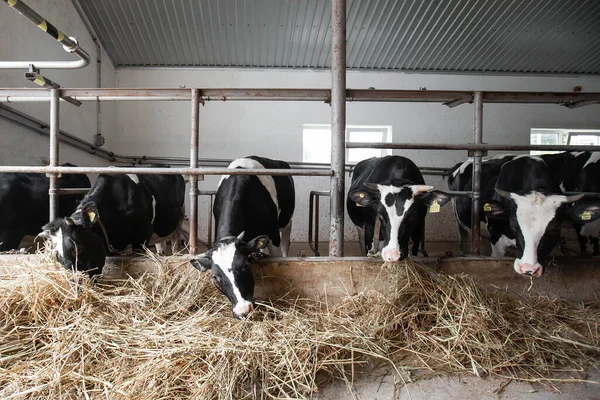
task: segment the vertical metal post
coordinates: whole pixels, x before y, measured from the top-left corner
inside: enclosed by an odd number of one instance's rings
[[[191,97],[191,129],[190,152],[190,168],[198,168],[198,163],[199,128],[199,115],[200,93],[200,89],[192,89]],[[198,175],[190,175],[190,190],[189,194],[190,206],[190,211],[189,220],[190,224],[189,247],[189,251],[191,255],[195,255],[196,253],[198,218]]]
[[[472,194],[471,230],[472,234],[471,239],[471,255],[479,255],[480,233],[480,222],[481,218],[480,211],[481,180],[482,162],[483,151],[473,151]],[[480,90],[474,93],[474,144],[482,144],[483,116],[483,95]]]
[[[332,56],[331,73],[332,79],[331,102],[331,119],[332,131],[331,164],[332,169],[330,207],[331,218],[330,231],[329,255],[333,257],[343,257],[344,220],[345,166],[345,135],[346,113],[346,0],[332,0]]]
[[[59,158],[59,112],[60,96],[59,89],[51,89],[50,114],[50,141],[49,150],[50,166],[58,166]],[[48,174],[49,180],[49,219],[51,221],[59,217],[58,206],[58,194],[59,186],[58,182],[59,174],[53,173]]]

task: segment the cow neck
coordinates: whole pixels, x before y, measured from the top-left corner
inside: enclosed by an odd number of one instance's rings
[[[245,221],[243,205],[241,200],[232,200],[225,203],[223,208],[221,209],[219,217],[216,222],[217,228],[216,240],[218,241],[229,236],[238,236],[243,231],[245,231],[244,221]]]
[[[116,253],[118,252],[110,243],[106,229],[100,217],[98,217],[98,221],[97,222],[99,225],[102,231],[107,247],[110,253]]]

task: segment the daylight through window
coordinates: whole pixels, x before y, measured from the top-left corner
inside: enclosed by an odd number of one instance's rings
[[[327,124],[305,124],[303,127],[303,162],[322,163],[330,163],[331,159],[331,125]],[[354,142],[379,142],[377,143],[391,142],[392,136],[392,126],[370,126],[348,125],[346,128],[346,140]],[[372,157],[377,157],[391,154],[391,149],[348,149],[346,152],[346,161],[353,164],[364,159]]]

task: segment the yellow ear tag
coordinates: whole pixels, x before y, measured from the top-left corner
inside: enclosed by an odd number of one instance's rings
[[[434,200],[433,204],[431,205],[429,210],[431,214],[432,213],[436,213],[440,212],[440,206],[437,200]]]
[[[591,212],[589,211],[584,211],[581,216],[581,220],[591,220]]]
[[[359,193],[359,197],[362,198],[366,197],[365,196],[364,193]]]
[[[492,211],[492,208],[490,204],[488,203],[486,203],[483,208],[484,211],[488,212]]]
[[[263,241],[261,240],[259,240],[257,244],[258,249],[259,248],[263,246]]]
[[[94,212],[90,211],[87,214],[90,220],[90,222],[94,222],[94,221],[96,218],[96,214]]]
[[[366,207],[360,204],[360,203],[356,203],[356,206],[359,207]]]

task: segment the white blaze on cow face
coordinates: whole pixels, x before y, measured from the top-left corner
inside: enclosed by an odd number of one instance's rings
[[[55,234],[50,236],[51,241],[53,244],[54,249],[56,250],[61,257],[64,257],[63,235],[62,227],[60,227],[55,233]]]
[[[419,193],[434,189],[433,186],[421,185],[410,185],[399,187],[391,185],[378,185],[377,186],[380,193],[380,202],[386,211],[390,227],[390,234],[389,241],[384,247],[381,254],[384,261],[396,261],[400,259],[399,239],[398,234],[405,215],[408,211],[415,201],[414,197]],[[408,187],[412,193],[410,198],[404,200],[404,204],[400,207],[395,203],[388,205],[386,199],[389,194],[394,195]],[[398,215],[398,209],[402,209],[402,214]]]
[[[550,222],[556,217],[558,208],[566,201],[566,196],[558,195],[551,195],[547,196],[538,192],[534,192],[522,196],[515,193],[510,193],[510,196],[514,201],[516,205],[516,218],[523,237],[523,253],[521,258],[517,258],[514,263],[514,267],[515,271],[521,274],[526,274],[534,276],[541,276],[543,269],[537,258],[538,251],[538,247]]]
[[[225,279],[227,279],[232,290],[233,313],[241,317],[247,315],[253,308],[252,303],[244,299],[238,287],[236,286],[235,279],[233,272],[233,264],[236,253],[235,241],[218,247],[212,254],[213,263],[222,271]]]

